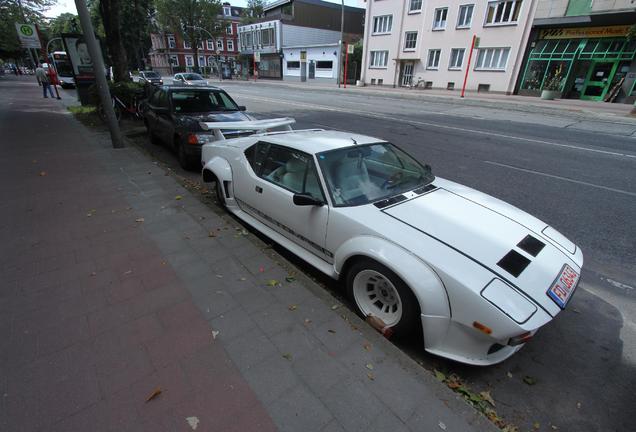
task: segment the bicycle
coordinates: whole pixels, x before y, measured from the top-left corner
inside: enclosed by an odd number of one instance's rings
[[[418,78],[417,82],[415,83],[413,83],[412,79],[411,81],[407,86],[407,88],[411,89],[416,88],[425,88],[425,80],[421,78]]]
[[[124,103],[117,95],[111,95],[111,102],[117,121],[120,122],[124,114],[140,120],[143,119],[143,108],[146,101],[144,90],[132,92],[132,96],[129,104]],[[101,119],[106,123],[106,114],[101,103],[97,107],[97,112]]]

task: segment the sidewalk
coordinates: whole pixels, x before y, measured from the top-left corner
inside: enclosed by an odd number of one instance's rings
[[[0,430],[13,431],[293,431],[492,431],[497,429],[415,363],[343,307],[333,309],[336,300],[301,274],[287,281],[288,270],[279,257],[227,215],[219,215],[198,200],[136,148],[112,149],[105,133],[91,132],[67,113],[58,100],[42,99],[35,81],[0,78],[1,191],[4,197],[0,211],[2,289],[0,296]],[[157,388],[162,393],[146,401]]]
[[[460,90],[451,91],[436,89],[411,89],[400,87],[393,88],[388,86],[370,86],[358,87],[354,85],[338,88],[336,84],[319,82],[298,82],[260,79],[256,81],[231,80],[213,81],[213,85],[227,85],[234,84],[272,86],[282,86],[296,89],[315,90],[364,95],[366,94],[461,105],[515,110],[515,111],[573,116],[619,123],[636,124],[636,117],[631,115],[632,104],[610,103],[572,99],[560,99],[548,101],[536,97],[490,93],[483,93],[467,92],[464,99],[460,97]]]

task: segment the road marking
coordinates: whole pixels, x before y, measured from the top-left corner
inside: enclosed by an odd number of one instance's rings
[[[565,181],[588,186],[600,189],[611,191],[616,193],[623,194],[636,197],[636,193],[623,190],[600,185],[583,181],[577,180],[537,171],[513,166],[496,162],[490,161],[481,161],[487,164],[498,166],[533,174]]]
[[[415,120],[393,117],[378,113],[369,111],[352,110],[343,108],[337,108],[321,105],[287,101],[261,97],[257,97],[240,92],[234,92],[241,94],[244,98],[265,102],[279,104],[286,104],[303,108],[318,109],[327,111],[348,113],[349,114],[359,114],[381,119],[410,124],[425,126],[471,133],[534,143],[595,153],[626,158],[636,161],[636,155],[577,146],[530,138],[527,138],[492,132],[439,124]],[[436,114],[434,113],[425,113],[428,114]]]
[[[612,279],[603,277],[601,275],[601,279],[603,279],[615,287],[620,289],[624,291],[633,291],[635,288],[631,286]]]

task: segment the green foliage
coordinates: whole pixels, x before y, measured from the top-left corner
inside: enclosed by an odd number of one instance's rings
[[[261,17],[263,16],[263,9],[266,4],[266,0],[247,0],[247,6],[243,9],[242,23],[247,24],[255,22]]]
[[[166,31],[175,32],[181,34],[184,39],[190,42],[195,51],[194,60],[195,70],[199,69],[198,60],[198,43],[209,38],[209,33],[213,36],[221,35],[225,30],[225,22],[222,17],[222,3],[218,0],[155,0],[157,14],[156,16],[159,27]]]
[[[15,27],[15,22],[25,22],[40,25],[44,24],[44,19],[43,12],[47,10],[51,5],[55,3],[55,0],[21,0],[22,10],[18,0],[0,0],[0,57],[21,57],[24,52],[20,46]]]

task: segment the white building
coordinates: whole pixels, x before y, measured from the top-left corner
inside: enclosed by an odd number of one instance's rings
[[[264,16],[255,23],[243,25],[238,28],[240,52],[244,59],[256,59],[245,64],[252,72],[255,63],[260,78],[279,79],[297,81],[337,81],[339,68],[339,51],[341,6],[336,4],[319,0],[280,0],[264,7]],[[364,9],[346,6],[344,10],[344,41],[350,43],[361,39],[363,30]]]
[[[511,94],[514,90],[537,4],[537,0],[511,0],[489,1],[453,0],[367,0],[367,18],[365,26],[362,80],[367,84],[401,86],[418,83],[428,88],[461,89],[468,69],[466,91],[487,91]],[[478,45],[471,54],[471,47],[474,35]]]

